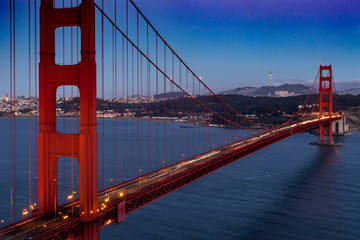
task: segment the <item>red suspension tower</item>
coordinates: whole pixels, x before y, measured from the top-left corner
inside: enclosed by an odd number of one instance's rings
[[[327,66],[324,66],[320,65],[319,91],[319,117],[323,117],[323,116],[327,115],[331,117],[332,113],[332,67],[331,65]],[[333,143],[332,132],[332,121],[330,121],[330,122],[324,125],[320,125],[319,132],[319,144],[324,143]]]
[[[319,85],[319,118],[326,116],[332,117],[333,111],[333,88],[332,84],[333,82],[332,65],[324,66],[320,65],[319,74],[320,72]],[[334,143],[332,133],[332,119],[328,123],[320,125],[319,128],[319,139],[316,145],[339,145],[338,143]]]
[[[97,212],[98,177],[97,156],[98,147],[96,143],[98,139],[96,125],[96,73],[95,50],[95,11],[94,0],[83,0],[79,7],[55,9],[52,0],[41,0],[40,15],[40,53],[39,76],[39,170],[38,182],[39,196],[39,214],[55,213],[57,204],[58,170],[58,160],[60,156],[76,158],[79,166],[80,214],[82,235],[83,239],[99,239],[99,224],[95,221]],[[80,132],[76,134],[59,133],[56,129],[56,94],[57,88],[66,85],[78,86],[80,93]],[[73,65],[55,65],[55,31],[57,27],[79,26],[81,31],[81,62]]]

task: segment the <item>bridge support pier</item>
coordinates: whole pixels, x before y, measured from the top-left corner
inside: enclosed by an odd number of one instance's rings
[[[332,65],[324,66],[320,65],[319,72],[319,118],[326,116],[332,117],[333,104],[332,99],[333,99],[332,92],[333,77],[332,72]],[[319,126],[319,138],[318,142],[313,142],[309,144],[315,145],[326,146],[336,146],[343,145],[340,143],[334,143],[332,132],[332,119],[327,123]]]
[[[93,221],[91,222],[86,222],[82,224],[81,229],[81,233],[82,239],[89,240],[98,240],[99,238],[99,224],[97,221]]]

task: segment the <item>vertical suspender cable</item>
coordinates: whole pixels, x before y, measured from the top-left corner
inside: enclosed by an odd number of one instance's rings
[[[125,100],[124,102],[125,96],[125,58],[124,50],[125,52],[124,41],[124,36],[122,36],[122,70],[123,90],[123,95],[122,93],[123,98],[122,105],[123,127],[122,129],[123,133],[125,132]],[[122,165],[123,173],[123,183],[125,180],[125,143],[124,145],[125,138],[124,136],[125,134],[123,134],[123,155],[123,167]]]
[[[139,80],[140,82],[139,75],[139,53],[137,50],[137,87],[138,111],[139,116],[137,116],[138,120],[137,118],[137,137],[139,140],[138,141],[137,148],[138,168],[139,169],[142,169],[140,165],[140,156],[139,151],[140,153],[142,149],[140,147],[141,139],[139,139],[140,132],[140,118],[139,120],[141,109],[139,109],[140,104],[141,100],[141,96],[139,94]],[[136,28],[137,34],[137,47],[139,47],[139,15],[137,11],[137,21],[136,19],[137,26],[137,30]],[[138,170],[140,171],[142,170]]]
[[[205,125],[204,126],[204,152],[206,152],[206,147],[207,149],[206,142],[206,133],[207,129],[206,122],[207,113],[205,109],[203,116],[203,121]],[[204,86],[204,97],[203,95],[204,102],[205,107],[206,105],[206,89]]]
[[[131,121],[132,129],[132,139],[134,140],[130,141],[132,142],[132,168],[133,172],[132,176],[134,179],[135,175],[135,151],[134,146],[135,148],[134,139],[135,135],[134,132],[134,120]],[[131,49],[132,53],[132,58],[131,56],[132,62],[131,64],[132,68],[132,98],[134,98],[134,48],[132,45]],[[135,105],[133,100],[131,106],[132,112]],[[139,173],[139,170],[138,171]]]
[[[10,122],[10,145],[11,165],[11,175],[10,195],[11,213],[11,221],[12,223],[14,218],[13,213],[13,196],[14,194],[13,189],[14,185],[13,180],[13,122],[11,117]],[[10,29],[9,33],[10,37],[10,60],[9,58],[10,64],[10,101],[12,101],[12,97],[13,73],[13,65],[12,67],[13,59],[12,54],[13,52],[12,47],[13,49],[12,43],[13,45],[12,36],[13,38],[12,25],[12,0],[9,0],[9,8],[10,14],[9,12],[10,20]]]
[[[74,163],[74,159],[73,155],[74,151],[73,136],[74,132],[73,121],[74,100],[73,95],[73,86],[71,86],[71,135],[72,133],[71,142],[71,194],[73,197],[74,189],[74,167],[73,169]],[[71,66],[73,63],[73,26],[71,26]],[[71,0],[71,7],[73,7],[73,0]],[[73,215],[73,210],[72,213]]]
[[[125,108],[126,112],[129,107],[129,44],[127,40],[126,41],[126,110]],[[128,112],[126,115],[126,176],[129,180],[129,127]],[[128,35],[129,29],[129,9],[128,0],[126,0],[126,38]]]
[[[112,166],[113,174],[112,178],[114,181],[115,177],[115,149],[116,145],[115,138],[116,133],[115,126],[116,119],[115,116],[115,89],[116,91],[115,84],[115,67],[116,69],[115,62],[115,41],[114,43],[115,37],[115,31],[114,26],[110,27],[112,28],[112,105],[113,115],[112,119],[113,127],[112,135],[113,135],[112,143],[113,147],[112,146],[113,154],[113,168]],[[109,181],[109,188],[110,186],[110,182],[112,181]],[[114,7],[115,13],[116,11]]]
[[[116,98],[115,111],[116,116],[115,125],[116,130],[115,133],[115,172],[114,181],[116,185],[118,180],[117,176],[118,174],[117,157],[117,146],[118,130],[117,125],[118,121],[117,116],[118,112],[117,105],[118,101],[117,94],[117,30],[116,32],[114,28],[115,34],[114,38],[115,42],[115,83],[115,100]],[[117,0],[114,1],[115,20],[115,24],[117,24]]]
[[[63,131],[65,134],[65,111],[66,107],[65,100],[65,86],[63,86],[63,99],[62,103],[63,113]],[[66,181],[65,164],[65,157],[61,158],[63,159],[63,200],[65,204],[65,186]],[[64,27],[62,28],[63,32],[63,52],[63,65],[65,65],[65,29]],[[62,2],[62,8],[64,8],[64,0]]]
[[[34,101],[35,105],[35,109],[38,110],[38,108],[37,101],[38,103],[37,94],[37,0],[34,0],[34,17],[35,21],[34,26],[34,45],[35,45],[34,49],[35,49],[34,55],[35,59],[34,70],[35,76],[34,80],[35,86],[35,96]],[[34,125],[35,125],[35,178],[35,189],[36,203],[38,203],[38,186],[37,182],[38,168],[37,163],[38,165],[38,150],[37,152],[38,144],[38,138],[37,134],[38,130],[38,127],[37,120]]]
[[[16,43],[15,38],[16,34],[15,29],[16,31],[15,24],[15,1],[13,1],[13,16],[12,14],[13,20],[13,70],[13,139],[14,143],[13,150],[13,158],[14,164],[13,162],[13,167],[14,175],[13,173],[14,181],[14,221],[16,221],[16,107],[15,103],[16,97]]]
[[[28,35],[29,33],[28,40],[28,46],[29,50],[28,61],[29,67],[28,71],[29,77],[29,91],[28,100],[29,110],[28,114],[29,120],[29,207],[31,204],[31,31],[30,23],[31,21],[31,11],[30,0],[28,0]]]
[[[14,170],[13,168],[14,174],[14,206],[15,222],[16,220],[16,106],[15,102],[16,98],[16,43],[15,38],[16,34],[15,29],[16,31],[15,24],[16,24],[15,19],[15,1],[13,1],[13,130],[14,138],[13,136],[14,144],[14,151],[13,155],[14,159]]]
[[[172,123],[172,161],[174,164],[175,160],[175,126],[175,122],[173,118]],[[172,111],[172,117],[175,117],[175,97],[175,89],[174,84],[171,84],[172,88],[172,104],[171,109],[172,107],[171,113]],[[171,52],[172,56],[172,63],[173,79],[175,82],[175,75],[174,77],[175,72],[174,65],[174,54],[172,53]],[[181,81],[179,78],[180,84],[181,87]],[[181,138],[179,134],[178,134],[179,137],[181,141]],[[178,89],[179,88],[176,88],[176,92]],[[182,145],[180,144],[179,144],[180,146]]]
[[[101,18],[101,43],[102,53],[102,189],[104,189],[104,17],[102,13]],[[104,0],[102,0],[102,11],[104,11]]]
[[[200,154],[201,148],[201,128],[199,124],[198,130],[199,136],[198,143],[199,141],[199,149],[198,154]],[[201,106],[199,104],[198,111],[199,113],[198,118],[198,122],[200,125],[201,110]],[[198,98],[200,102],[201,99],[201,93],[200,89],[201,85],[200,86],[200,81],[198,80],[199,87],[198,91],[199,89],[199,94]]]
[[[141,130],[140,133],[140,155],[141,153],[140,160],[140,165],[142,169],[143,167],[143,130],[142,107],[142,102],[143,100],[141,100],[140,103],[140,116],[141,120],[140,125]],[[140,95],[142,99],[143,99],[143,64],[142,65],[143,59],[141,55],[140,58],[140,91]]]
[[[183,152],[184,140],[182,136],[183,131],[182,127],[181,129],[179,124],[176,128],[177,128],[177,132],[180,137],[180,147],[178,148],[178,152],[177,156],[180,156],[180,160],[183,160],[182,157]],[[180,113],[181,111],[182,115],[178,114],[179,120],[181,116],[182,118],[183,113],[182,104],[183,98],[180,94],[179,97],[180,101],[176,101],[178,104],[177,112]],[[181,67],[181,63],[179,60],[179,73],[180,87],[182,87],[182,80]],[[181,91],[180,92],[181,94]]]
[[[216,148],[216,138],[217,140],[216,128],[215,123],[216,125],[216,121],[215,117],[217,117],[213,115],[211,119],[212,122],[210,123],[214,124],[212,128],[213,130],[212,132],[213,136],[212,147],[215,148]],[[215,100],[215,104],[213,105],[214,107],[213,111],[216,113],[216,100],[214,99]],[[213,98],[211,94],[210,93],[210,98],[212,102],[213,100]]]
[[[185,158],[189,158],[191,153],[190,152],[190,128],[186,128],[187,130],[186,137],[187,147],[186,145],[187,153],[187,157]],[[189,71],[190,70],[186,69],[186,92],[189,92]],[[187,116],[190,116],[190,104],[187,103],[188,101],[186,98],[186,110]]]
[[[128,46],[129,44],[127,39],[126,41],[126,83],[127,81],[126,88],[126,112],[128,108],[129,110],[129,97],[128,93],[129,87],[129,71],[128,64]],[[128,118],[128,111],[127,113],[126,120],[126,156],[127,168],[126,166],[127,172],[127,178],[129,179],[129,137],[129,132],[128,127],[129,129]],[[126,37],[128,37],[128,0],[126,0]]]
[[[217,116],[213,116],[213,124],[215,124],[215,126],[213,128],[214,139],[213,146],[215,148],[217,148],[218,138],[218,126],[217,128],[218,122],[218,118]],[[214,99],[215,102],[214,107],[214,112],[218,114],[217,109],[218,109],[217,104],[217,99],[216,99],[212,97],[211,99]]]
[[[184,155],[183,157],[184,142],[183,133],[185,129],[180,128],[180,124],[176,124],[175,123],[176,132],[180,139],[180,145],[177,149],[177,154],[175,154],[175,161],[180,157],[179,161],[183,160]],[[177,115],[179,119],[179,123],[182,119],[184,115],[183,102],[183,96],[178,88],[176,88],[179,93],[180,93],[178,98],[176,98],[177,100],[175,103],[177,107]],[[182,85],[181,63],[179,60],[179,79],[181,88],[185,88]],[[176,142],[176,138],[174,136],[174,142]]]
[[[80,61],[79,51],[80,53],[79,44],[79,27],[77,27],[76,30],[77,37],[76,38],[76,44],[77,44],[76,49],[77,61],[75,62],[79,63]],[[77,123],[77,129],[80,133],[80,115],[75,116],[78,118]],[[79,102],[80,96],[79,98],[80,94],[80,89],[77,89],[76,94],[76,96]],[[81,106],[77,105],[76,110],[78,112],[80,112],[80,107]],[[78,6],[79,4],[79,0],[76,0],[76,5]]]
[[[147,167],[147,172],[150,172],[151,168],[151,161],[150,163],[151,157],[151,137],[150,122],[148,119],[147,124]],[[150,64],[148,60],[147,61],[146,59],[147,65],[147,97],[150,98]],[[149,59],[149,27],[148,22],[146,25],[147,29],[146,38],[147,36],[146,44],[147,52],[146,54],[148,59]],[[147,113],[150,117],[150,101],[148,101],[147,106]]]
[[[159,148],[158,143],[158,120],[156,120],[156,169],[158,169],[158,158],[159,160],[158,153]],[[158,106],[158,71],[156,68],[156,119],[159,115]],[[158,66],[158,38],[156,34],[156,66]]]
[[[195,144],[195,127],[193,127],[193,138],[192,142],[193,148],[193,156],[197,155],[195,154],[196,152],[195,153],[196,149]],[[193,112],[192,114],[193,118],[192,122],[193,120],[193,125],[195,125],[195,102],[193,101],[192,100],[193,104]],[[192,90],[194,98],[196,97],[195,94],[195,86],[194,75],[192,75],[193,77],[193,92]]]
[[[166,97],[167,99],[166,90],[166,82],[167,80],[164,74],[164,116],[165,120],[164,125],[164,160],[163,160],[166,165],[166,130],[167,126],[166,115]],[[166,46],[164,43],[164,59],[165,75],[166,73]]]

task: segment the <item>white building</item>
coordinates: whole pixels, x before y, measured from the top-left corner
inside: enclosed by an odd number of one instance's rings
[[[4,97],[5,102],[8,102],[9,100],[8,94],[4,94],[3,99]]]
[[[347,132],[349,131],[349,124],[346,123],[346,121],[345,114],[342,114],[342,118],[338,120],[332,122],[332,131],[333,135],[343,135]]]

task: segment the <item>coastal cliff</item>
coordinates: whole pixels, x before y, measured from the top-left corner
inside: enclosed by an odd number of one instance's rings
[[[349,125],[350,131],[359,131],[360,129],[360,106],[356,107],[352,107],[348,108],[345,110],[345,114],[347,121],[347,122]]]

